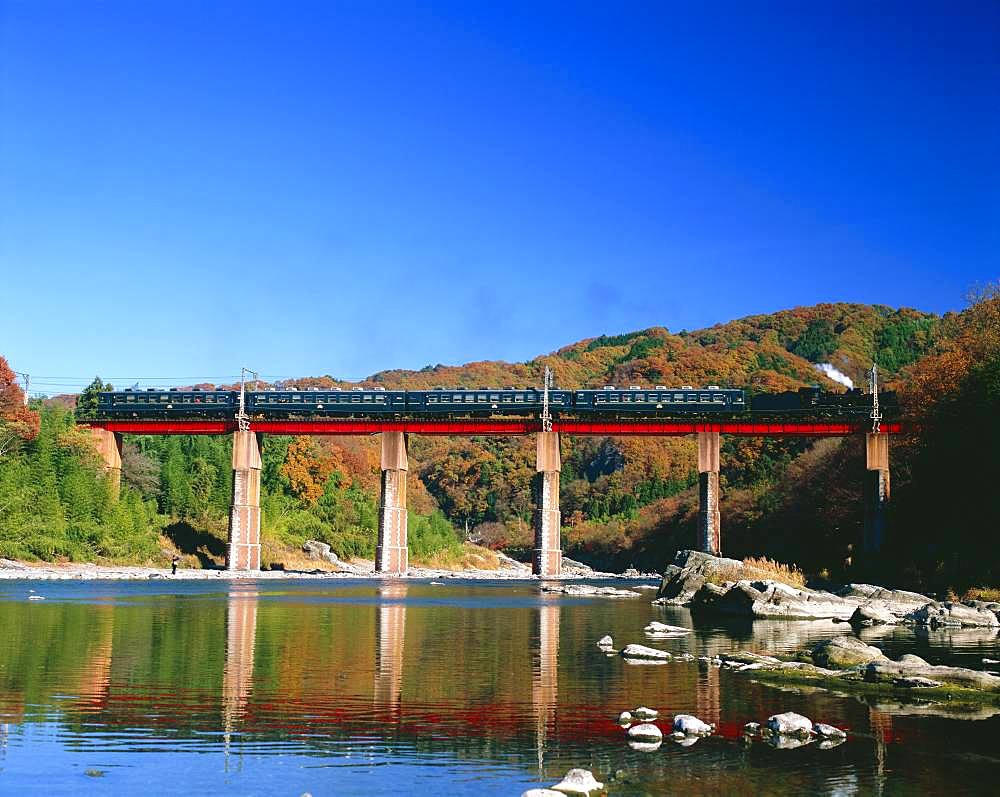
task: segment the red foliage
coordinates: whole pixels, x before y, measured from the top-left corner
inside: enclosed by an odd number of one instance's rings
[[[18,436],[27,441],[35,438],[38,434],[40,423],[39,415],[26,406],[24,393],[19,384],[16,376],[5,359],[0,355],[0,422],[12,429]]]

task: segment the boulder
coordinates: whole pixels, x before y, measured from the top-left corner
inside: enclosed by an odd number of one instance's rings
[[[611,650],[613,647],[613,638],[609,635],[605,635],[596,643],[599,648]]]
[[[761,731],[761,725],[756,722],[749,722],[744,725],[743,730],[744,734],[751,735],[758,735]]]
[[[618,719],[618,723],[623,726],[631,724],[633,718],[632,714],[628,711],[622,711]]]
[[[702,736],[706,736],[711,735],[714,730],[714,726],[704,722],[698,718],[691,715],[679,714],[674,717],[673,726],[673,732],[687,735]]]
[[[905,654],[898,659],[898,663],[910,666],[930,666],[928,662],[915,654]]]
[[[818,737],[825,739],[839,739],[846,738],[847,734],[842,730],[834,726],[818,722],[813,724],[812,730]]]
[[[630,644],[621,650],[622,657],[635,658],[658,659],[665,660],[671,658],[671,654],[665,651],[660,650],[637,644]]]
[[[556,791],[548,788],[535,788],[522,792],[521,797],[564,797],[564,793],[560,791]]]
[[[1000,693],[1000,677],[980,671],[957,667],[925,665],[914,665],[886,660],[869,662],[862,670],[864,680],[869,682],[894,684],[899,679],[919,677],[947,684],[990,692]]]
[[[589,794],[603,789],[604,784],[597,781],[589,770],[579,768],[575,768],[568,771],[561,782],[550,787],[554,790],[566,794]]]
[[[773,734],[788,736],[809,737],[813,729],[813,723],[808,717],[792,712],[786,712],[781,714],[773,715],[767,719],[767,727]]]
[[[942,683],[928,678],[917,676],[911,676],[893,679],[893,686],[908,688],[930,688],[942,686]]]
[[[987,609],[979,608],[956,602],[930,602],[907,615],[907,619],[919,625],[928,625],[933,627],[944,626],[979,627],[995,627],[1000,626],[1000,621],[995,613]]]
[[[634,725],[629,728],[627,732],[629,738],[634,740],[643,741],[657,741],[662,740],[663,734],[659,727],[651,723],[641,723],[643,724]]]
[[[852,583],[831,591],[838,596],[850,600],[854,600],[862,604],[875,604],[886,609],[901,618],[911,611],[921,607],[931,600],[927,597],[918,593],[901,590],[894,590],[874,585]]]
[[[827,669],[846,669],[885,658],[881,650],[875,647],[871,646],[852,636],[842,636],[816,643],[812,648],[811,657],[814,664]]]
[[[828,592],[821,592],[797,588],[775,581],[753,581],[743,580],[735,583],[720,596],[710,597],[700,591],[690,603],[691,612],[701,610],[730,615],[753,618],[794,619],[834,619],[847,620],[852,616],[858,605],[856,601],[845,599]]]
[[[678,605],[687,603],[707,580],[717,578],[722,574],[742,574],[743,565],[739,560],[729,559],[691,550],[683,550],[676,553],[673,563],[665,569],[658,593],[658,601]]]
[[[658,716],[658,711],[648,708],[644,706],[640,706],[633,711],[632,714],[637,720],[646,721],[655,720]]]
[[[313,559],[326,560],[331,553],[331,549],[330,545],[319,541],[309,540],[302,545],[302,552]]]
[[[878,625],[896,625],[899,621],[899,617],[895,614],[884,604],[868,603],[860,606],[856,609],[849,619],[851,625],[857,627],[864,627]]]

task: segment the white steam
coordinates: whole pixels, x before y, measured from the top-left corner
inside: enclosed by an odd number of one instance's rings
[[[822,363],[814,366],[817,370],[823,373],[829,378],[849,388],[853,388],[854,384],[852,379],[829,363]]]

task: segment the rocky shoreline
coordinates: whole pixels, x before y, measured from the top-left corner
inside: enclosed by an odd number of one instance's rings
[[[744,563],[691,551],[680,551],[666,570],[654,604],[686,606],[695,615],[800,621],[829,620],[850,624],[855,632],[874,626],[910,626],[916,629],[981,629],[988,633],[1000,633],[1000,604],[980,601],[938,601],[918,593],[859,584],[794,587],[779,581],[748,578],[723,581],[723,576],[741,575]],[[1000,707],[1000,675],[970,668],[932,665],[918,656],[907,654],[894,661],[885,656],[882,650],[850,635],[823,640],[791,657],[781,658],[744,651],[704,658],[703,665],[722,667],[769,683],[806,685],[844,692],[890,695],[905,700],[951,704],[988,705]]]
[[[632,570],[619,574],[596,571],[584,564],[564,559],[564,571],[561,576],[542,579],[532,575],[530,566],[501,555],[501,567],[494,570],[465,569],[457,570],[411,567],[404,576],[391,576],[375,572],[374,562],[367,560],[344,561],[336,558],[324,544],[309,543],[305,552],[317,560],[317,570],[285,570],[231,571],[220,569],[179,568],[174,575],[169,568],[104,565],[89,563],[28,563],[0,558],[0,580],[218,580],[223,581],[268,580],[366,579],[376,581],[387,579],[459,579],[524,581],[533,582],[544,580],[577,581],[587,579],[616,579],[628,581],[658,579],[660,574],[645,574]],[[585,591],[576,594],[592,594]]]

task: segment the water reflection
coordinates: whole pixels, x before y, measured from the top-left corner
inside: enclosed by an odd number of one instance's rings
[[[258,593],[255,588],[234,584],[227,595],[225,664],[222,684],[223,728],[226,751],[228,755],[232,734],[238,722],[244,715],[253,686],[255,645],[257,628]]]
[[[408,584],[404,581],[387,581],[379,587],[380,602],[376,620],[376,634],[377,656],[375,671],[374,694],[375,705],[385,710],[394,721],[398,722],[401,716],[401,701],[403,682],[405,628],[406,624],[406,606],[403,602],[408,592]]]
[[[560,622],[560,605],[556,595],[543,593],[540,598],[542,602],[537,611],[537,646],[533,652],[532,671],[532,703],[535,725],[535,742],[538,772],[541,776],[544,772],[544,759],[546,740],[554,725],[558,703],[558,669]]]

